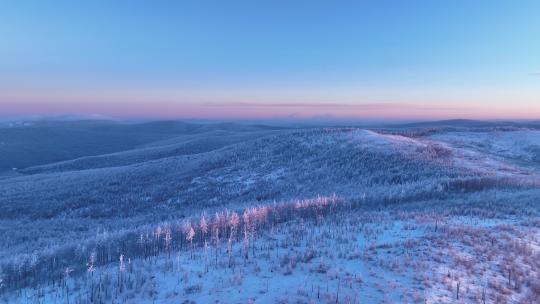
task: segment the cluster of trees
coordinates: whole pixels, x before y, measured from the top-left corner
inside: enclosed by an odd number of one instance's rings
[[[243,257],[249,259],[249,249],[255,252],[255,241],[258,230],[268,228],[280,222],[286,221],[299,216],[322,216],[343,207],[342,200],[336,196],[332,196],[249,207],[240,212],[225,210],[210,216],[204,214],[199,217],[191,217],[180,221],[164,223],[152,228],[145,228],[113,234],[82,246],[66,248],[62,251],[58,250],[43,256],[33,255],[24,259],[18,259],[2,265],[1,274],[6,289],[17,289],[42,283],[51,285],[60,284],[67,268],[76,273],[84,271],[87,265],[91,265],[90,270],[97,266],[117,262],[119,256],[130,258],[140,257],[147,259],[165,253],[169,254],[174,251],[188,250],[193,254],[194,248],[204,248],[208,251],[208,244],[215,246],[216,256],[221,252],[223,244],[227,244],[227,249],[230,253],[234,244],[238,241],[243,241]]]
[[[74,267],[65,267],[54,285],[40,286],[28,292],[29,296],[39,298],[48,293],[47,297],[69,303],[105,303],[126,301],[137,289],[145,297],[155,299],[160,292],[156,276],[177,276],[181,299],[200,291],[202,287],[189,279],[189,276],[206,278],[208,272],[219,273],[226,279],[228,275],[237,284],[241,284],[246,265],[254,266],[260,272],[259,263],[269,262],[273,271],[289,276],[299,269],[310,265],[308,271],[323,276],[330,270],[333,257],[336,253],[345,258],[360,258],[352,254],[357,245],[349,241],[356,233],[363,233],[366,238],[376,239],[377,235],[364,223],[381,223],[380,218],[358,212],[353,203],[335,196],[317,198],[250,207],[235,211],[224,210],[210,215],[204,214],[172,223],[165,223],[139,233],[136,238],[136,246],[112,259],[111,266],[99,267],[106,255],[97,248],[91,248],[78,275]],[[297,295],[317,299],[331,299],[332,303],[342,301],[354,301],[359,298],[358,288],[364,284],[361,277],[346,272],[326,276],[324,282],[310,282],[309,290],[299,291]],[[200,263],[204,271],[197,274],[183,268],[191,268]],[[131,249],[146,252],[148,256],[132,256]],[[326,248],[324,253],[318,258],[320,248]],[[343,218],[344,210],[352,211]],[[344,246],[334,247],[336,242]],[[243,266],[243,270],[234,271]],[[328,287],[337,283],[337,287]]]
[[[136,290],[143,290],[146,296],[155,299],[160,291],[157,275],[178,278],[179,298],[212,289],[211,285],[202,286],[199,281],[212,278],[217,271],[225,279],[241,284],[243,273],[261,268],[260,264],[268,264],[274,275],[293,275],[300,271],[309,272],[312,279],[300,288],[297,295],[303,299],[330,299],[331,303],[364,300],[366,286],[380,284],[387,270],[402,276],[414,275],[414,285],[406,287],[406,292],[388,284],[378,287],[384,294],[405,293],[421,288],[427,291],[417,296],[419,301],[445,294],[445,287],[438,284],[448,284],[448,298],[463,300],[475,299],[489,303],[498,299],[505,303],[512,297],[524,299],[524,303],[534,303],[539,299],[538,286],[538,255],[527,240],[538,231],[539,224],[535,220],[539,206],[535,204],[538,191],[508,192],[499,191],[496,198],[492,193],[464,194],[446,201],[436,200],[414,204],[394,205],[379,211],[375,209],[362,209],[362,204],[335,196],[323,196],[312,199],[254,206],[236,210],[223,210],[145,228],[136,232],[131,232],[121,239],[106,239],[97,246],[90,246],[81,251],[79,261],[56,265],[59,276],[36,288],[37,297],[46,290],[56,290],[61,301],[102,303],[120,301]],[[335,266],[352,260],[367,263],[371,270],[361,278],[351,269],[340,269]],[[524,222],[522,227],[504,219],[509,215],[515,216],[517,211]],[[4,293],[16,277],[4,271]],[[495,226],[477,227],[484,220],[510,224]],[[507,203],[517,197],[526,197],[511,207]],[[432,271],[446,267],[450,270],[450,274]],[[202,270],[192,271],[193,265],[199,265]],[[100,266],[107,263],[113,263],[107,267]],[[56,256],[60,261],[67,257]]]

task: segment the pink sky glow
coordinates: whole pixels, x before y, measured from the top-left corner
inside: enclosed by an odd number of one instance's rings
[[[115,102],[16,102],[0,102],[0,116],[49,115],[63,115],[67,114],[84,115],[100,115],[120,119],[143,118],[168,119],[263,119],[327,117],[349,119],[387,119],[391,120],[442,119],[464,118],[471,119],[538,119],[540,106],[533,107],[529,106],[520,107],[500,106],[469,106],[463,105],[450,107],[416,103],[297,103],[225,102],[147,102],[141,101],[125,103]]]

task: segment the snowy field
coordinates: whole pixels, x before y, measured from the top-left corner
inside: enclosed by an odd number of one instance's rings
[[[0,303],[540,303],[540,129],[534,126],[481,125],[430,125],[365,128],[321,127],[295,128],[216,124],[150,124],[76,126],[68,135],[56,124],[53,130],[65,149],[63,153],[46,152],[35,159],[21,159],[16,150],[30,147],[17,134],[41,135],[44,131],[39,125],[19,125],[0,128],[0,151],[8,156],[1,164],[6,168],[32,164],[5,171],[0,179],[0,240]],[[86,149],[89,144],[68,146],[64,141],[82,133],[92,138],[102,127],[113,130],[110,136],[89,143],[116,142],[106,147]],[[123,144],[116,141],[125,135],[129,140]]]

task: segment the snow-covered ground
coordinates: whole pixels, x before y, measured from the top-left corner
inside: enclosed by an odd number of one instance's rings
[[[426,201],[374,211],[359,204],[338,201],[334,206],[309,209],[309,203],[280,211],[281,220],[274,223],[275,217],[268,215],[268,222],[260,222],[252,228],[244,222],[245,216],[234,229],[229,222],[234,216],[229,212],[221,240],[217,240],[212,232],[203,233],[200,219],[190,219],[195,245],[188,244],[189,229],[177,237],[187,237],[183,249],[157,245],[167,242],[167,229],[176,227],[158,226],[150,234],[149,247],[161,247],[145,258],[131,258],[126,255],[109,265],[93,267],[94,258],[90,257],[84,274],[71,277],[67,275],[54,286],[45,283],[37,289],[26,289],[16,296],[5,296],[6,302],[73,303],[176,303],[180,302],[215,303],[411,303],[537,303],[540,274],[540,259],[538,209],[529,207],[533,201],[518,203],[516,212],[509,214],[498,206],[506,203],[513,194],[507,193],[488,204],[464,206],[460,198],[441,205],[439,201]],[[538,195],[540,191],[521,194]],[[214,225],[209,217],[209,228]]]
[[[540,303],[540,189],[538,163],[540,136],[537,130],[443,130],[412,136],[398,130],[392,133],[352,128],[322,128],[318,129],[265,131],[259,134],[228,131],[207,138],[171,139],[146,145],[140,149],[42,166],[37,171],[0,179],[0,236],[4,241],[0,254],[0,302],[11,303]]]
[[[468,149],[479,152],[502,159],[516,161],[521,164],[532,165],[535,169],[540,166],[540,130],[517,130],[513,131],[453,132],[436,133],[429,139],[445,142],[456,147]]]

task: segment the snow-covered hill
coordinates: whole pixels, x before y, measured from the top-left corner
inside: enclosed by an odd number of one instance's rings
[[[295,297],[301,302],[424,302],[450,302],[457,292],[467,299],[505,296],[508,301],[534,297],[535,281],[523,274],[509,279],[510,284],[520,284],[520,291],[485,293],[486,284],[499,284],[508,268],[491,267],[488,259],[481,262],[495,281],[482,277],[481,282],[465,283],[479,276],[457,269],[463,266],[462,255],[473,256],[481,252],[467,238],[453,233],[457,226],[476,234],[505,235],[505,239],[492,248],[493,259],[505,259],[504,249],[535,240],[539,178],[536,159],[537,131],[516,128],[487,130],[416,129],[372,130],[353,128],[313,128],[297,130],[224,124],[182,127],[184,134],[170,131],[166,137],[112,153],[88,156],[23,169],[18,176],[7,176],[0,180],[0,237],[3,241],[0,256],[1,293],[7,301],[17,301],[14,291],[23,289],[33,300],[95,302],[176,302],[180,300],[238,302],[254,301],[266,303]],[[239,215],[237,226],[226,224],[235,212]],[[211,232],[215,225],[222,231],[217,241]],[[208,221],[207,232],[201,226],[201,213]],[[522,260],[520,267],[535,267],[534,262]],[[448,248],[452,248],[452,261],[442,256]],[[452,270],[447,280],[441,274],[448,269]],[[441,275],[436,282],[425,278]],[[244,258],[248,249],[253,251],[248,259]],[[466,289],[456,290],[457,281]],[[123,265],[116,264],[121,255]]]

